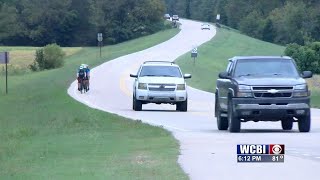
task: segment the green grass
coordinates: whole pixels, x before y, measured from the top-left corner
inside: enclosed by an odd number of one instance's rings
[[[309,79],[308,80],[309,87],[311,91],[311,102],[312,106],[316,108],[320,108],[320,76],[318,75],[314,75],[313,78]]]
[[[194,65],[189,53],[177,59],[177,62],[185,73],[192,73],[193,77],[188,81],[190,86],[197,88],[210,92],[215,92],[215,85],[218,73],[223,71],[227,68],[228,59],[234,56],[247,55],[282,55],[285,48],[284,47],[261,41],[238,33],[232,30],[227,30],[222,28],[218,30],[217,35],[210,41],[199,47],[198,48],[198,57]]]
[[[103,58],[98,57],[99,48],[84,48],[77,53],[67,58],[64,68],[35,73],[31,73],[23,76],[9,76],[9,95],[4,95],[4,86],[0,85],[0,179],[136,179],[188,179],[177,163],[178,145],[170,133],[160,128],[143,124],[138,121],[133,121],[111,114],[91,109],[76,101],[67,95],[67,89],[75,77],[75,69],[82,63],[87,63],[94,66],[116,57],[141,50],[150,47],[174,36],[179,30],[173,29],[120,44],[103,48]],[[0,75],[0,83],[4,85],[4,78]]]
[[[177,63],[181,66],[182,70],[187,73],[192,73],[193,77],[188,81],[191,86],[202,90],[214,93],[216,80],[218,76],[218,73],[223,71],[227,68],[228,59],[234,56],[259,55],[284,55],[285,47],[262,41],[241,34],[237,31],[230,29],[222,28],[218,30],[217,34],[212,40],[198,48],[198,57],[196,61],[195,65],[193,65],[193,61],[190,57],[190,54],[186,54],[182,56],[177,59]],[[311,103],[313,107],[320,108],[320,75],[316,75],[312,78],[307,80],[307,81],[312,92],[311,99]]]

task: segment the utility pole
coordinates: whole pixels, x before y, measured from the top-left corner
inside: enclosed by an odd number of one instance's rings
[[[7,66],[8,62],[8,52],[6,52],[5,55],[6,56],[5,59],[6,73],[6,94],[8,94],[8,70]]]
[[[0,64],[5,64],[5,69],[6,83],[5,81],[6,87],[6,94],[8,94],[8,68],[7,64],[9,63],[9,52],[1,52],[0,55]]]

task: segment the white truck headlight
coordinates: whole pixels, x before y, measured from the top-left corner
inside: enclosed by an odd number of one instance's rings
[[[177,84],[177,90],[185,90],[186,88],[185,84]]]
[[[300,84],[302,85],[298,85],[294,86],[294,90],[303,90],[307,91],[307,85],[305,84]]]
[[[138,83],[138,89],[146,90],[147,88],[147,83]]]

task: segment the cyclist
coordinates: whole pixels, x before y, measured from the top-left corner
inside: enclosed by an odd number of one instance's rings
[[[89,65],[85,64],[83,64],[83,66],[85,70],[86,74],[85,79],[87,85],[87,89],[89,92],[90,82],[89,84],[90,76],[90,72]]]
[[[77,73],[78,87],[79,92],[80,90],[81,82],[85,80],[87,75],[86,76],[86,72],[83,66],[81,65],[79,68],[78,72]]]

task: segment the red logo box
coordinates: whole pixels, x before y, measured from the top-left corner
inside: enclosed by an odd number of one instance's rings
[[[279,155],[280,154],[285,154],[285,145],[283,144],[270,144],[269,147],[269,154]]]

